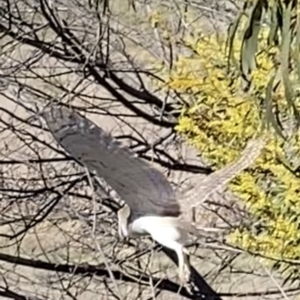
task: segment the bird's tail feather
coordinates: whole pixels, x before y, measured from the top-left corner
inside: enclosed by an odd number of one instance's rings
[[[221,189],[236,176],[241,172],[252,164],[259,155],[265,144],[265,140],[262,138],[257,138],[249,141],[247,145],[239,159],[232,163],[206,177],[201,181],[200,185],[189,191],[182,200],[183,207],[189,208],[198,206],[205,201],[215,192]]]

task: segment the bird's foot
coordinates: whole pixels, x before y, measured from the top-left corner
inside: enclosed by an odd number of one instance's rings
[[[179,279],[181,286],[185,286],[190,280],[191,271],[190,270],[189,253],[188,249],[184,247],[183,246],[177,254],[178,256],[178,273]]]
[[[181,269],[180,271],[179,269],[179,277],[180,283],[183,287],[184,286],[190,281],[191,273],[190,269],[187,263],[185,263]]]

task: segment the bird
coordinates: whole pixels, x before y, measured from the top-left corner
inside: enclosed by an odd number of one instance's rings
[[[189,259],[189,252],[187,246],[189,233],[197,234],[196,228],[187,220],[182,217],[182,208],[195,207],[205,200],[214,192],[222,187],[253,162],[261,152],[265,142],[262,138],[251,139],[238,160],[218,171],[207,176],[193,191],[189,191],[186,197],[175,192],[168,179],[157,169],[151,164],[139,157],[127,147],[124,146],[111,135],[93,122],[67,105],[53,103],[43,109],[42,115],[54,139],[65,151],[88,170],[94,173],[111,187],[125,203],[117,212],[118,220],[118,233],[121,238],[148,236],[161,245],[176,252],[178,260],[178,273],[180,281],[184,283],[188,281],[191,273]],[[195,198],[200,198],[199,202],[195,204]]]

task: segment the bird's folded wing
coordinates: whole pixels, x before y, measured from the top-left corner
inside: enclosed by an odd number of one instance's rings
[[[129,206],[134,211],[139,214],[166,215],[178,216],[181,212],[174,192],[168,181],[164,175],[144,161],[136,156],[127,148],[123,147],[112,137],[88,119],[76,113],[70,108],[58,104],[54,104],[44,110],[43,115],[49,129],[56,141],[76,160],[86,167],[91,172],[95,171],[98,176],[104,179],[109,186],[116,191],[119,195]]]

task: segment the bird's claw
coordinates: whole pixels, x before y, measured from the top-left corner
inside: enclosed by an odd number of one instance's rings
[[[179,278],[181,285],[186,285],[190,280],[191,272],[189,266],[186,264],[185,263],[183,267],[180,271],[179,269]]]

